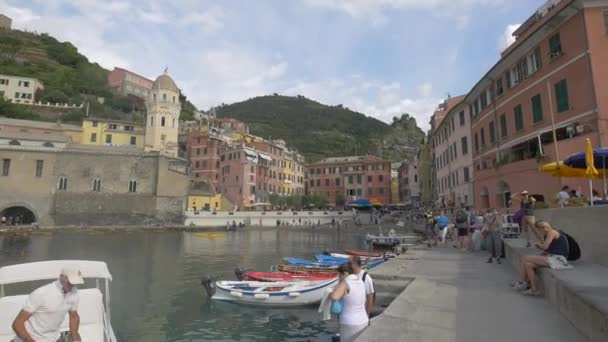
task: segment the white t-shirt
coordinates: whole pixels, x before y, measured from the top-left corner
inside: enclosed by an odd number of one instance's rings
[[[565,204],[570,197],[570,195],[565,191],[561,191],[558,193],[559,199],[560,204]]]
[[[368,324],[369,320],[365,307],[366,301],[365,286],[363,282],[358,276],[351,275],[345,280],[348,291],[343,298],[343,309],[340,318],[340,324],[349,325],[361,325]]]
[[[72,288],[70,292],[64,294],[62,287],[58,280],[37,289],[29,295],[24,305],[23,310],[33,314],[25,324],[25,328],[36,342],[54,342],[58,340],[60,336],[60,328],[65,318],[68,311],[77,311],[79,302],[79,296],[76,288]]]
[[[370,275],[369,272],[365,278],[364,285],[365,285],[366,295],[372,294],[375,292],[374,289],[373,280]],[[362,270],[356,275],[362,280],[363,278],[363,276],[366,271]]]

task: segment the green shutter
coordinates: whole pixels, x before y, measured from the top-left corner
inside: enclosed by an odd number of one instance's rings
[[[506,137],[508,133],[507,130],[507,122],[506,115],[507,114],[503,113],[500,118],[501,131],[501,135],[502,137]]]
[[[496,140],[495,131],[495,126],[493,120],[491,123],[490,121],[489,127],[490,143],[493,144],[494,144]]]
[[[522,109],[521,105],[517,105],[514,109],[514,118],[516,131],[523,129],[523,116]]]
[[[479,150],[479,146],[478,135],[476,132],[474,136],[475,152],[478,152]]]
[[[485,129],[483,128],[482,127],[480,131],[480,135],[481,145],[483,149],[485,146]]]
[[[541,99],[540,94],[539,94],[532,97],[531,102],[532,102],[533,120],[534,123],[537,123],[543,120],[543,116]]]
[[[564,112],[569,110],[569,100],[568,91],[567,80],[564,79],[555,84],[555,90],[557,105],[557,110],[559,113]]]

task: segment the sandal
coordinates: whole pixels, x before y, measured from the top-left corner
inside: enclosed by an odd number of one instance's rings
[[[537,297],[541,295],[541,294],[538,290],[534,290],[530,288],[524,291],[519,292],[524,295],[529,296]]]

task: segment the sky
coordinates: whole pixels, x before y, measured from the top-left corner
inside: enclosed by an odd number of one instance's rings
[[[499,58],[501,51],[513,41],[511,33],[546,0],[214,0],[0,0],[0,12],[12,17],[14,28],[48,33],[62,41],[70,41],[91,60],[110,70],[117,65],[153,79],[166,68],[187,97],[200,109],[236,102],[267,94],[302,95],[329,105],[339,104],[389,123],[393,117],[406,113],[413,115],[424,130],[429,129],[429,119],[439,103],[447,97],[465,94]]]

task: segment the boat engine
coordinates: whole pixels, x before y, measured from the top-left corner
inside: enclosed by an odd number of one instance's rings
[[[241,267],[238,267],[234,269],[234,273],[237,279],[237,280],[242,281],[243,279],[243,274],[246,273],[246,270]]]
[[[205,289],[206,292],[209,297],[211,297],[215,294],[216,288],[215,282],[213,278],[209,275],[205,275],[202,279],[201,284]]]

